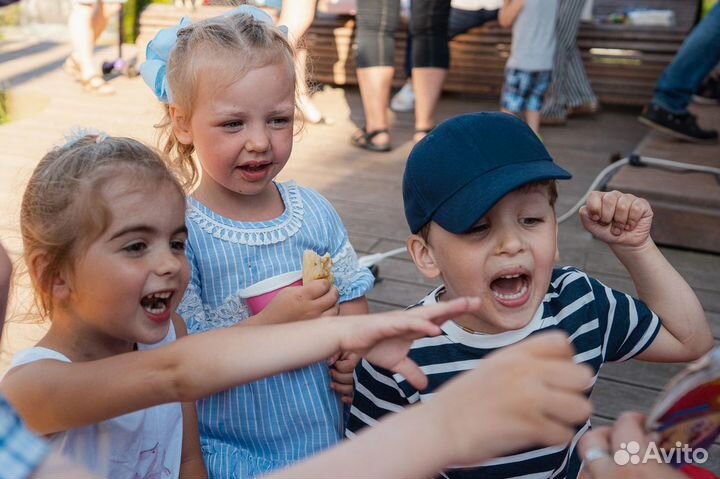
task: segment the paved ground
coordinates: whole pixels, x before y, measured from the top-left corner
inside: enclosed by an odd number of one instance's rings
[[[68,47],[49,40],[21,40],[0,43],[0,79],[25,106],[25,118],[0,127],[0,166],[0,239],[17,259],[21,249],[18,226],[19,201],[28,175],[48,148],[62,142],[63,135],[73,126],[94,126],[115,135],[133,136],[151,143],[155,141],[153,125],[160,117],[160,108],[140,79],[117,78],[111,82],[118,90],[113,97],[98,97],[83,93],[79,85],[59,71]],[[345,221],[355,247],[361,254],[386,251],[403,245],[408,232],[403,218],[400,181],[412,134],[412,115],[397,115],[393,127],[395,149],[390,154],[372,154],[355,149],[348,144],[348,136],[361,121],[360,101],[356,90],[327,88],[316,95],[318,106],[336,121],[332,126],[308,125],[298,137],[293,156],[280,179],[294,178],[304,185],[316,188],[330,199]],[[556,160],[574,174],[574,180],[561,184],[558,211],[563,213],[579,198],[597,173],[606,165],[612,153],[629,153],[647,132],[635,120],[636,110],[604,110],[594,118],[582,118],[571,121],[567,127],[545,129],[542,136]],[[597,423],[605,422],[626,409],[646,409],[678,366],[630,363],[605,368],[594,393]],[[627,274],[604,245],[592,239],[581,227],[576,218],[560,225],[561,263],[579,266],[614,287],[632,292],[632,285]],[[406,254],[380,264],[382,280],[369,296],[374,311],[403,307],[416,301],[432,287],[414,268]],[[696,289],[712,323],[716,336],[720,338],[720,256],[665,248],[666,255]],[[43,325],[28,326],[18,322],[27,316],[29,301],[27,288],[18,287],[15,293],[12,324],[5,342],[5,362],[12,353],[42,335]],[[452,95],[443,99],[439,116],[446,117],[463,112],[496,109],[496,100]],[[115,50],[107,49],[98,54],[99,58],[112,59]],[[720,469],[720,453],[715,452],[713,466]]]

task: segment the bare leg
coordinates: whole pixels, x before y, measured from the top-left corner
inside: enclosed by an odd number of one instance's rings
[[[92,20],[95,10],[95,6],[75,3],[69,17],[69,25],[71,45],[72,47],[71,59],[75,61],[79,67],[81,79],[88,79],[98,74],[93,58],[94,43],[94,36],[92,28]]]
[[[417,132],[414,137],[415,142],[421,139],[427,134],[421,130],[429,130],[435,126],[434,118],[436,109],[441,93],[444,81],[447,74],[447,70],[442,68],[413,68],[412,73],[413,85],[416,99],[415,108],[415,128]]]
[[[389,66],[377,66],[379,67],[358,68],[357,73],[358,81],[365,114],[366,124],[366,131],[371,132],[378,130],[388,128],[388,123],[387,108],[389,101],[392,82],[394,72],[394,68]],[[381,145],[389,143],[390,139],[388,133],[383,133],[376,136],[373,141]]]
[[[539,136],[540,128],[540,111],[525,111],[525,118],[526,122],[535,133],[535,134]]]
[[[288,27],[289,40],[296,51],[297,73],[300,106],[307,120],[312,123],[317,123],[323,119],[321,112],[313,105],[309,97],[306,78],[307,66],[307,50],[304,46],[303,37],[314,19],[317,0],[283,0],[281,13],[277,23]]]
[[[96,41],[107,26],[109,15],[118,12],[119,6],[114,6],[107,9],[102,0],[98,0],[95,4],[74,4],[69,19],[69,26],[71,38],[72,53],[65,66],[65,70],[78,77],[86,90],[105,95],[112,94],[116,91],[101,78],[99,69],[94,58],[94,52]]]

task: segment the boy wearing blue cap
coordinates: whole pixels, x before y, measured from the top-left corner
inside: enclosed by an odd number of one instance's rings
[[[555,164],[539,138],[520,120],[505,113],[478,113],[459,116],[443,123],[414,147],[408,160],[403,180],[405,214],[412,233],[406,245],[418,269],[428,278],[442,278],[443,284],[417,303],[417,307],[462,296],[482,296],[482,309],[444,323],[442,336],[416,340],[409,355],[429,377],[429,387],[421,392],[411,387],[404,378],[362,360],[356,370],[356,391],[346,433],[350,438],[362,427],[375,424],[379,417],[430,397],[435,389],[460,372],[474,367],[489,353],[543,330],[558,329],[567,333],[577,352],[574,360],[590,365],[597,373],[602,363],[635,358],[652,361],[675,362],[694,360],[712,347],[713,339],[702,308],[691,288],[667,261],[649,236],[653,212],[646,200],[617,192],[592,192],[580,214],[584,227],[611,248],[630,274],[640,299],[615,291],[573,267],[555,268],[558,226],[554,209],[557,193],[555,180],[571,178],[569,173]],[[584,424],[570,443],[504,456],[473,468],[447,470],[447,478],[578,477],[583,463],[575,452],[575,444],[591,424]],[[557,401],[561,398],[545,397],[537,401]]]

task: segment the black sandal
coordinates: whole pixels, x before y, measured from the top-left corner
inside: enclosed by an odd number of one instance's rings
[[[414,131],[413,137],[413,141],[417,142],[417,141],[421,141],[422,139],[416,141],[415,137],[420,134],[422,134],[423,138],[429,134],[434,128],[434,126],[429,128],[423,129],[417,129],[417,127]]]
[[[375,152],[387,152],[391,151],[391,146],[389,143],[385,144],[379,144],[374,142],[373,139],[378,135],[384,133],[389,133],[388,129],[379,129],[368,132],[364,126],[358,130],[362,133],[358,136],[354,135],[351,138],[351,144],[357,147]]]

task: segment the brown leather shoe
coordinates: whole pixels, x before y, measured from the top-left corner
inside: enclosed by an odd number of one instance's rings
[[[591,115],[597,113],[599,106],[597,102],[590,102],[579,105],[575,106],[570,106],[568,109],[568,116],[587,115]]]

